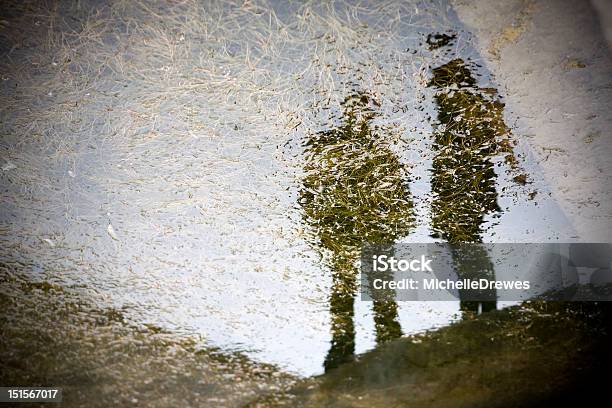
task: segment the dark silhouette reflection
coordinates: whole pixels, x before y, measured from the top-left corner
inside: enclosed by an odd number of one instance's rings
[[[473,245],[462,248],[460,243],[480,243],[485,216],[500,212],[497,201],[496,178],[492,156],[506,151],[508,162],[513,158],[506,135],[507,129],[503,121],[503,104],[495,98],[495,90],[477,88],[475,79],[462,59],[456,59],[433,70],[434,76],[429,85],[438,88],[435,98],[439,123],[434,135],[434,157],[432,167],[432,190],[434,198],[432,204],[432,226],[435,235],[451,243],[454,264],[460,278],[480,279],[478,278],[494,279],[494,270],[485,248]],[[492,300],[483,302],[461,301],[461,309],[467,311],[484,311],[495,309],[495,290],[480,294]],[[465,300],[466,292],[460,292],[460,298]]]
[[[315,233],[316,244],[321,250],[326,264],[332,272],[333,280],[330,301],[332,340],[330,349],[325,361],[326,371],[353,358],[355,348],[354,309],[354,298],[357,287],[357,261],[362,247],[367,243],[392,243],[395,239],[408,233],[414,223],[413,206],[405,176],[405,169],[391,149],[388,130],[371,124],[379,103],[365,93],[357,93],[347,97],[342,104],[341,126],[311,135],[306,140],[306,175],[300,195],[300,204],[303,208],[305,220]],[[377,342],[381,343],[400,336],[401,330],[397,317],[397,305],[394,298],[394,291],[390,292],[373,302]]]
[[[453,258],[453,262],[459,278],[467,278],[475,280],[482,278],[489,280],[493,280],[495,275],[493,264],[489,258],[487,250],[483,246],[471,244],[463,246],[458,244],[451,244],[451,249]],[[496,309],[496,292],[494,289],[484,290],[469,290],[459,289],[460,306],[460,310],[479,313],[490,311]],[[465,300],[475,297],[480,300]]]

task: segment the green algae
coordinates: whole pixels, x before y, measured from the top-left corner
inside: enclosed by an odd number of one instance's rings
[[[390,147],[390,130],[372,124],[380,104],[367,93],[355,93],[347,97],[342,104],[343,111],[340,126],[310,135],[305,143],[305,175],[299,199],[306,224],[310,226],[314,236],[313,245],[321,250],[327,267],[331,270],[333,279],[330,301],[332,344],[325,362],[326,371],[353,359],[355,347],[354,299],[357,288],[357,262],[361,248],[368,243],[388,244],[409,233],[414,224],[414,214],[413,203],[407,183],[407,170]],[[401,329],[397,319],[397,306],[390,292],[387,297],[375,300],[373,304],[377,342],[383,343],[401,335]]]

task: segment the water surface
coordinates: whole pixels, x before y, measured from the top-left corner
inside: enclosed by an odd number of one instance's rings
[[[303,376],[318,374],[392,338],[446,325],[463,317],[460,302],[395,302],[392,295],[380,305],[354,300],[356,251],[365,241],[418,242],[466,240],[473,242],[537,242],[572,238],[573,230],[551,197],[526,144],[515,134],[503,106],[503,97],[475,50],[472,36],[464,30],[445,1],[428,2],[410,1],[384,4],[339,2],[331,4],[279,2],[153,4],[98,4],[89,9],[65,5],[54,11],[81,30],[62,39],[15,48],[3,68],[8,78],[2,89],[2,152],[15,167],[1,172],[3,210],[1,216],[2,261],[22,263],[31,281],[47,281],[73,291],[102,308],[121,309],[128,321],[156,326],[174,333],[200,336],[203,345],[246,356]],[[429,39],[444,34],[453,38],[431,46]],[[462,78],[436,80],[444,69]],[[52,28],[58,36],[71,28],[60,24]],[[34,18],[27,11],[10,18]]]

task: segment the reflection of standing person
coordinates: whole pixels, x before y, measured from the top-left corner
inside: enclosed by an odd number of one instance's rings
[[[304,212],[304,219],[312,228],[315,233],[317,246],[322,249],[327,266],[331,269],[333,282],[330,299],[332,342],[325,364],[326,371],[353,358],[355,346],[354,313],[354,298],[357,286],[357,272],[356,264],[362,246],[367,243],[389,243],[401,236],[406,235],[413,225],[413,206],[405,177],[405,169],[397,157],[388,147],[389,142],[379,128],[371,128],[370,122],[376,114],[374,108],[379,104],[364,92],[347,97],[343,103],[342,126],[312,135],[306,141],[306,175],[300,195],[300,203]],[[397,316],[397,306],[394,297],[390,295],[373,303],[377,342],[381,343],[401,335],[401,331]]]
[[[434,156],[432,168],[432,190],[434,197],[432,204],[432,225],[434,233],[452,244],[465,243],[481,243],[485,216],[501,211],[497,203],[496,178],[492,156],[502,151],[500,137],[507,133],[503,118],[503,104],[482,92],[475,86],[476,80],[461,59],[456,59],[433,70],[434,76],[429,84],[439,89],[435,96],[438,113],[438,127],[434,135]],[[481,279],[492,279],[494,275],[493,267],[485,248],[474,245],[465,246],[453,245],[453,262],[460,278]],[[482,302],[461,301],[461,310],[482,311],[494,309],[496,294],[494,289],[479,295],[493,300]],[[459,298],[465,298],[466,292],[461,290]]]

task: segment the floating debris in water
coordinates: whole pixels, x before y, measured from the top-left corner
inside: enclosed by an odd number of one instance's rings
[[[107,231],[110,237],[115,240],[119,240],[118,236],[117,236],[115,231],[112,225],[112,224],[109,223],[107,227]]]
[[[528,179],[527,174],[521,174],[514,177],[513,178],[514,181],[522,185],[526,185],[528,183]]]
[[[1,169],[4,171],[9,171],[17,168],[17,166],[11,162],[7,160],[5,164],[3,165]]]
[[[51,239],[47,238],[43,238],[42,241],[46,243],[51,247],[55,247],[55,244]]]
[[[586,67],[586,64],[580,60],[576,58],[568,58],[564,63],[564,67],[566,70],[577,69],[581,69]]]
[[[442,33],[437,33],[433,34],[428,34],[426,41],[428,45],[429,50],[437,49],[450,44],[454,40],[456,39],[456,34],[449,35]]]

